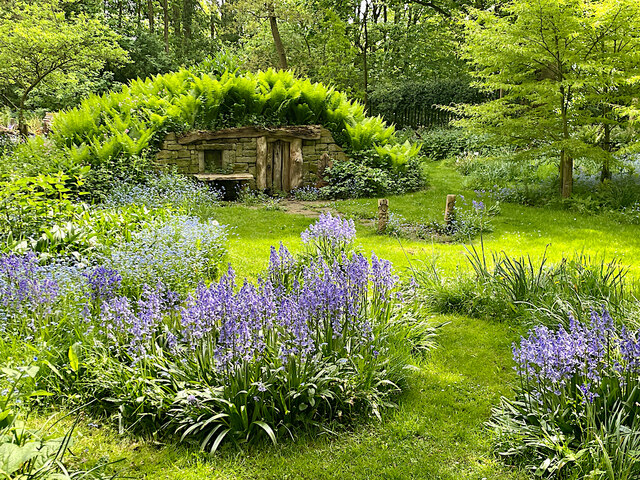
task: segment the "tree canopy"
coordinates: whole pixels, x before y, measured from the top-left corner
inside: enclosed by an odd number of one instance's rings
[[[464,56],[473,66],[471,72],[478,86],[486,91],[501,92],[500,98],[481,104],[460,106],[456,110],[467,117],[457,123],[462,126],[491,134],[499,141],[518,146],[525,151],[558,155],[562,196],[571,196],[574,158],[587,158],[602,161],[604,171],[611,158],[611,127],[625,128],[630,118],[623,112],[637,93],[640,80],[640,4],[635,0],[513,0],[498,12],[473,10],[472,15],[463,22],[465,37],[463,47]]]
[[[0,91],[4,92],[3,97],[19,111],[19,123],[21,133],[26,134],[23,118],[23,113],[28,97],[37,87],[47,85],[50,89],[64,84],[67,88],[76,83],[85,74],[102,69],[107,61],[118,62],[126,60],[126,53],[117,43],[117,35],[101,22],[82,13],[68,17],[61,9],[57,0],[48,0],[35,4],[24,2],[16,2],[8,9],[0,13]]]

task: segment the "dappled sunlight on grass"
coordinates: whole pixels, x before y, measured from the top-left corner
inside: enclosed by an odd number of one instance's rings
[[[618,223],[604,215],[586,215],[568,211],[503,204],[501,214],[492,219],[494,231],[483,235],[485,252],[504,251],[511,255],[530,255],[537,260],[546,251],[550,261],[556,261],[564,257],[584,253],[594,258],[621,259],[623,264],[630,267],[633,275],[640,278],[640,240],[637,226]],[[212,214],[222,223],[231,225],[234,229],[230,244],[230,260],[240,275],[255,276],[265,267],[271,245],[277,246],[281,241],[294,251],[302,249],[299,235],[314,219],[298,215],[291,215],[285,212],[233,205],[213,209]],[[403,271],[413,263],[431,262],[435,259],[438,266],[451,271],[459,265],[466,270],[465,245],[458,243],[447,244],[377,235],[373,226],[361,223],[357,225],[358,235],[357,242],[367,254],[373,251],[380,257],[391,260],[399,271]],[[425,191],[389,198],[391,212],[399,213],[409,220],[420,222],[442,220],[446,193],[464,194],[471,199],[475,193],[459,189],[461,178],[458,172],[440,163],[434,163],[431,175],[432,187]],[[341,214],[359,219],[371,219],[377,215],[377,199],[356,199],[329,203]],[[477,237],[471,242],[477,246],[481,243]],[[261,258],[261,262],[256,263],[255,258]]]

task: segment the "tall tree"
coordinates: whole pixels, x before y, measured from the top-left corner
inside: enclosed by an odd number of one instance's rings
[[[22,2],[16,2],[0,14],[0,87],[9,93],[3,96],[5,101],[18,110],[19,129],[22,135],[28,134],[24,118],[25,103],[34,89],[43,84],[56,85],[72,82],[80,73],[99,70],[109,61],[118,62],[126,60],[126,52],[117,44],[117,36],[99,21],[81,13],[68,19],[60,8],[57,0],[45,0],[34,4]]]
[[[574,158],[606,158],[608,154],[601,145],[588,143],[581,135],[585,127],[598,123],[601,117],[593,107],[611,102],[613,98],[604,92],[624,88],[636,91],[640,72],[640,4],[635,0],[514,0],[502,8],[500,15],[493,11],[476,11],[464,22],[465,32],[464,54],[471,64],[479,86],[488,91],[502,91],[502,97],[481,105],[465,105],[456,109],[467,117],[458,124],[477,130],[490,133],[500,140],[516,145],[529,152],[545,151],[559,156],[560,188],[563,198],[572,194]],[[627,44],[626,48],[618,54],[602,54],[602,45]]]
[[[269,21],[270,27],[272,34],[275,47],[278,56],[279,62],[279,67],[282,69],[287,69],[288,67],[286,54],[284,46],[280,34],[276,15],[274,6],[272,1],[268,1],[266,6],[267,16]]]

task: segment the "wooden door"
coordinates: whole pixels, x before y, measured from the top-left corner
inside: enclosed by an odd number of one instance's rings
[[[273,192],[280,191],[289,192],[291,189],[291,184],[290,173],[291,169],[290,160],[290,143],[282,140],[277,140],[268,143],[267,150],[266,188]]]

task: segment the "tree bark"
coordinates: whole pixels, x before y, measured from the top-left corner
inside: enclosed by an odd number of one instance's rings
[[[181,35],[181,23],[180,8],[178,4],[177,3],[173,3],[173,15],[174,33],[176,37],[180,37]]]
[[[148,0],[147,3],[147,10],[149,25],[149,31],[154,34],[155,26],[155,16],[154,11],[153,0]]]
[[[566,150],[566,144],[562,149],[561,153],[560,172],[560,182],[561,194],[563,198],[568,198],[572,195],[573,179],[573,159]],[[569,92],[566,91],[564,86],[560,86],[560,90],[562,97],[561,113],[563,134],[563,138],[566,142],[570,139],[568,117],[568,110]]]
[[[279,68],[286,70],[288,67],[285,49],[280,35],[274,8],[273,3],[269,2],[267,5],[267,9],[268,17],[274,42],[279,61]]]
[[[169,17],[168,4],[168,0],[163,0],[163,9],[164,39],[165,53],[169,54]]]
[[[564,149],[561,154],[561,187],[562,189],[561,193],[563,198],[568,198],[572,195],[573,179],[573,160]]]
[[[604,123],[603,128],[604,126],[603,150],[605,151],[605,158],[603,162],[600,179],[602,183],[603,181],[612,179],[612,174],[610,168],[610,154],[612,149],[611,146],[611,125],[608,123]],[[607,117],[607,112],[605,110],[605,121]]]
[[[368,15],[369,5],[367,0],[363,19],[364,25],[364,39],[363,54],[363,58],[364,102],[365,109],[368,113],[369,107],[368,87],[369,81],[368,58],[369,39],[368,34]]]
[[[185,39],[191,40],[192,36],[193,13],[194,7],[192,0],[183,0],[183,30]]]
[[[26,100],[29,90],[27,90],[21,97],[20,99],[18,113],[18,130],[21,137],[27,138],[29,132],[28,127],[25,123],[24,118],[24,113]]]

